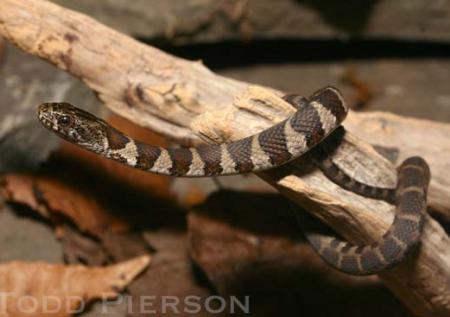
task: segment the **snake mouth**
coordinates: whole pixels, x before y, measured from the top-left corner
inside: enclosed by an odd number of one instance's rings
[[[45,103],[38,106],[37,115],[38,119],[46,129],[57,131],[58,130],[53,121],[53,119],[51,113],[51,108],[52,104],[50,103]]]

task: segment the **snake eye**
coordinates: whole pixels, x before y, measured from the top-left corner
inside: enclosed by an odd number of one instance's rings
[[[70,116],[66,115],[64,115],[59,118],[58,119],[58,123],[60,126],[67,127],[69,124],[70,126],[71,120]]]

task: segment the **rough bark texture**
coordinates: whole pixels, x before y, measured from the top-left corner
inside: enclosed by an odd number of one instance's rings
[[[288,0],[201,0],[134,0],[132,5],[126,0],[99,1],[81,0],[76,1],[64,0],[53,0],[57,3],[88,14],[113,27],[127,33],[146,38],[162,38],[176,42],[194,42],[217,41],[232,39],[252,39],[291,38],[330,39],[350,37],[427,40],[450,40],[448,31],[450,24],[448,17],[450,10],[449,0],[431,2],[423,0],[410,1],[406,0],[398,1],[364,1],[354,0],[342,2],[334,1]]]
[[[31,54],[41,57],[80,78],[93,89],[109,108],[139,124],[154,129],[183,143],[199,143],[202,138],[211,142],[235,140],[262,130],[292,113],[293,109],[279,98],[282,93],[273,89],[256,86],[215,75],[199,62],[190,62],[173,57],[112,30],[87,17],[41,0],[3,0],[0,4],[0,34]],[[380,236],[386,229],[392,219],[392,206],[379,201],[366,199],[341,189],[329,181],[319,172],[302,159],[283,167],[259,175],[290,198],[325,221],[347,238],[355,242],[368,242]],[[369,142],[396,148],[401,158],[415,153],[422,155],[429,161],[433,175],[430,191],[430,207],[448,216],[450,208],[450,183],[445,178],[450,166],[444,153],[450,153],[450,141],[445,138],[450,129],[448,125],[402,118],[387,114],[360,114],[352,113],[344,125],[352,132],[359,133]],[[420,315],[437,316],[448,316],[450,309],[450,240],[437,222],[428,217],[425,227],[421,249],[416,256],[392,271],[381,274],[387,284],[413,312]],[[337,157],[343,168],[350,167],[348,173],[369,184],[393,185],[395,181],[395,168],[366,143],[348,133]]]

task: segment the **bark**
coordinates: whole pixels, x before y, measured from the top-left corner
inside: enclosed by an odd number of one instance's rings
[[[203,141],[219,143],[239,139],[267,128],[292,113],[293,109],[279,98],[282,92],[233,80],[214,74],[199,62],[191,62],[176,58],[154,48],[147,46],[102,25],[88,17],[62,8],[42,0],[3,0],[0,4],[0,34],[29,53],[43,58],[84,81],[110,109],[139,124],[151,128],[184,144],[197,144]],[[393,207],[381,201],[367,199],[346,191],[333,184],[303,159],[259,175],[288,197],[329,224],[345,237],[354,242],[371,242],[386,230],[393,218]],[[403,118],[384,113],[366,114],[352,113],[343,125],[372,143],[394,147],[402,158],[411,154],[419,154],[429,161],[433,175],[430,191],[430,207],[448,216],[450,208],[450,184],[444,177],[448,170],[447,155],[450,151],[450,141],[444,137],[450,132],[450,125]],[[450,240],[437,222],[428,216],[419,253],[392,271],[380,274],[386,283],[412,311],[419,315],[446,316],[450,313]],[[341,166],[358,179],[370,184],[393,185],[395,181],[395,170],[392,164],[376,152],[370,145],[348,132],[336,158]]]

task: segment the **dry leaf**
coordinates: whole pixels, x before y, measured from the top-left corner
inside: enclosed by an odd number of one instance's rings
[[[1,184],[1,194],[7,200],[12,202],[24,204],[35,210],[39,211],[43,217],[49,218],[56,213],[62,213],[74,223],[83,231],[94,235],[98,235],[102,232],[107,229],[118,231],[123,231],[128,228],[128,224],[119,217],[105,211],[98,201],[96,197],[88,192],[81,192],[79,188],[73,187],[62,179],[56,177],[23,175],[16,174],[4,175]]]
[[[141,256],[128,261],[105,267],[88,267],[80,265],[74,265],[70,266],[58,264],[51,264],[40,262],[29,263],[25,262],[11,262],[7,264],[0,265],[0,293],[1,299],[0,316],[26,317],[35,316],[70,316],[83,310],[88,303],[96,299],[114,299],[122,289],[148,266],[150,262],[150,256]]]

